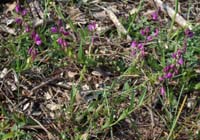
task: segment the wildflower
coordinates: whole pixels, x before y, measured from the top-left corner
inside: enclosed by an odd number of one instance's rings
[[[141,35],[146,36],[148,35],[150,31],[150,27],[146,27],[146,28],[140,30]]]
[[[152,13],[151,16],[154,21],[157,21],[158,19],[158,11],[156,11]]]
[[[132,41],[131,46],[133,48],[135,48],[137,46],[137,42],[136,41]]]
[[[138,49],[143,50],[144,48],[144,47],[143,43],[139,43],[138,45]]]
[[[153,39],[153,37],[152,36],[148,36],[147,39],[147,41],[152,41]]]
[[[23,9],[21,14],[23,15],[21,16],[25,16],[27,13],[28,12],[27,9]]]
[[[154,36],[157,37],[159,32],[159,29],[157,27],[154,32]]]
[[[42,41],[38,34],[37,33],[36,34],[34,30],[31,34],[32,39],[34,40],[35,44],[40,45],[41,45]]]
[[[69,31],[68,33],[64,28],[65,27],[60,27],[60,28],[59,32],[66,36],[69,35]]]
[[[39,46],[39,44],[40,46],[42,42],[38,34],[36,34],[34,38],[35,43]]]
[[[172,58],[176,59],[177,57],[177,53],[172,53]]]
[[[170,70],[170,66],[169,65],[167,66],[163,69],[164,72],[168,72]]]
[[[57,39],[57,42],[61,47],[63,43],[63,39],[61,37]]]
[[[57,24],[59,27],[62,26],[63,23],[61,19],[59,19],[57,23]]]
[[[67,47],[68,44],[67,41],[63,40],[62,48],[63,46],[63,48]]]
[[[35,47],[32,47],[28,49],[28,53],[31,57],[33,61],[36,57],[37,55],[37,49],[36,51]]]
[[[88,30],[90,31],[94,31],[96,28],[96,23],[94,21],[92,24],[91,22],[88,26]]]
[[[57,43],[63,48],[67,47],[68,43],[62,38],[61,37],[57,39]]]
[[[27,32],[30,32],[30,26],[28,24],[25,28],[26,33]]]
[[[143,29],[140,30],[141,35],[145,36],[145,30]]]
[[[194,34],[188,27],[185,31],[185,35],[190,38],[192,38]]]
[[[51,32],[53,33],[57,33],[58,29],[57,31],[57,27],[51,27]]]
[[[15,8],[15,10],[18,14],[21,10],[21,9],[20,5],[17,4]]]
[[[172,76],[173,76],[171,72],[167,72],[169,73],[166,73],[164,77],[168,79],[172,78]]]
[[[183,65],[184,62],[182,57],[180,57],[179,61],[178,59],[178,64]]]
[[[163,86],[162,88],[161,86],[160,93],[163,97],[164,96],[166,92]]]
[[[21,24],[22,23],[22,19],[20,18],[16,18],[15,21],[17,24]]]

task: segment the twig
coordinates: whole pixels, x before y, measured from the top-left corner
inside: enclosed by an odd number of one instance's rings
[[[30,116],[30,118],[36,122],[43,130],[47,133],[49,140],[55,140],[54,136],[42,125],[39,121],[34,118],[35,117]]]
[[[166,4],[164,3],[160,0],[154,0],[155,4],[159,7],[160,7],[161,11],[162,11],[168,14],[170,17],[171,18],[173,19],[175,14],[176,14],[175,18],[175,22],[181,26],[181,27],[185,27],[188,26],[191,30],[191,25],[188,23],[187,22],[181,15],[177,13],[177,15],[174,10]]]
[[[106,11],[108,15],[112,21],[115,25],[118,31],[123,34],[127,35],[127,40],[130,41],[132,40],[130,36],[129,36],[127,31],[124,27],[119,21],[116,16],[108,6],[108,8],[102,7],[104,6],[97,5],[97,6]]]

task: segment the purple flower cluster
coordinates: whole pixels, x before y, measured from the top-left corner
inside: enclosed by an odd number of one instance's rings
[[[134,55],[138,52],[141,52],[139,53],[143,56],[145,56],[145,50],[144,46],[149,42],[153,40],[154,38],[158,36],[159,32],[159,30],[157,27],[153,32],[152,34],[150,28],[151,27],[148,27],[144,28],[140,30],[140,34],[145,37],[145,40],[144,41],[140,41],[138,42],[134,40],[135,41],[132,41],[131,45],[132,51],[132,55]]]
[[[22,16],[26,16],[28,12],[27,9],[23,8],[18,4],[17,4],[15,8],[16,13],[20,14]]]
[[[132,51],[132,55],[134,55],[139,52],[140,52],[143,57],[145,55],[144,44],[143,43],[139,43],[136,41],[132,41],[131,45]]]
[[[28,54],[31,56],[32,60],[35,60],[36,57],[38,52],[37,51],[35,47],[33,45],[32,47],[28,49]]]
[[[65,30],[65,29],[62,23],[62,20],[59,20],[57,24],[57,26],[55,26],[51,27],[50,31],[52,32],[50,33],[59,34],[60,34],[60,36],[57,40],[57,42],[63,49],[67,47],[68,46],[68,42],[65,40],[65,36],[68,36],[69,34],[69,32]]]
[[[93,22],[88,25],[88,29],[89,31],[93,31],[97,28],[97,24],[94,22]]]
[[[34,41],[37,46],[38,44],[38,46],[42,44],[42,41],[39,35],[34,31],[33,31],[31,35],[31,37]]]
[[[176,52],[172,53],[172,59],[174,59],[174,63],[172,64],[170,64],[165,67],[164,67],[163,71],[163,75],[158,78],[160,82],[164,81],[166,79],[170,79],[174,77],[174,76],[178,74],[178,68],[184,64],[184,59],[183,59],[185,52],[186,54],[187,46],[187,38],[192,38],[194,34],[191,30],[187,29],[185,31],[185,36],[183,44],[183,47],[182,48],[177,50]],[[165,93],[164,87],[161,87],[160,91],[161,95],[164,95]]]

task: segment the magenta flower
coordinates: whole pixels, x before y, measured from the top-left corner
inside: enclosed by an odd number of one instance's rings
[[[57,33],[58,30],[57,27],[53,26],[55,27],[51,27],[51,32],[53,33]]]
[[[62,38],[61,37],[57,39],[57,43],[63,48],[67,47],[68,43]]]
[[[170,69],[170,65],[166,66],[163,70],[164,72],[168,72]]]
[[[37,49],[36,51],[35,47],[32,47],[28,49],[28,53],[31,57],[33,61],[36,57],[37,55]]]
[[[62,26],[63,22],[60,18],[57,22],[57,24],[59,27]]]
[[[64,28],[65,27],[60,27],[60,28],[59,32],[63,34],[65,36],[69,35],[69,31],[68,33]]]
[[[143,29],[140,30],[141,35],[145,36],[145,30]]]
[[[140,30],[141,35],[146,36],[148,35],[150,31],[150,27],[146,27],[146,28]]]
[[[144,48],[144,47],[143,43],[139,43],[137,47],[139,48],[137,49],[143,50]]]
[[[157,21],[158,19],[158,11],[156,11],[152,13],[151,16],[154,21]]]
[[[30,32],[30,26],[28,24],[25,28],[26,33],[27,32]]]
[[[154,36],[157,37],[159,33],[159,29],[157,27],[154,32]]]
[[[133,48],[135,48],[137,46],[137,42],[136,41],[132,41],[131,46]]]
[[[63,39],[61,37],[57,39],[57,42],[61,47],[63,43]]]
[[[21,12],[22,16],[25,16],[27,13],[28,12],[27,9],[23,9],[22,14]]]
[[[166,92],[163,86],[162,88],[161,86],[160,93],[163,97],[164,96]]]
[[[63,48],[67,47],[68,43],[64,40],[62,46]]]
[[[153,37],[151,35],[147,37],[147,41],[152,41],[153,39]]]
[[[172,76],[173,76],[171,72],[167,72],[169,73],[166,73],[164,77],[168,79],[172,78]]]
[[[177,57],[177,53],[172,53],[172,58],[176,59]]]
[[[188,27],[185,31],[185,35],[190,38],[192,38],[194,34]]]
[[[91,22],[88,26],[88,30],[90,31],[94,31],[96,28],[96,23],[94,21],[92,24]]]
[[[38,46],[42,44],[42,40],[41,39],[37,33],[36,34],[34,30],[31,34],[32,39],[34,40],[35,44],[39,45]]]
[[[180,57],[179,61],[178,59],[178,64],[183,65],[184,62],[182,57]]]
[[[19,4],[17,4],[15,8],[16,13],[19,13],[21,10],[21,8]]]
[[[22,19],[20,18],[16,18],[15,21],[17,24],[21,24],[22,23]]]
[[[42,42],[38,34],[36,34],[34,40],[35,42],[38,46],[41,45]]]

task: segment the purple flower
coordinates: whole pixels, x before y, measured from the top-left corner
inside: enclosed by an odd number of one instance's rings
[[[171,64],[169,65],[170,69],[174,69],[175,67],[175,65],[173,64]]]
[[[184,62],[182,57],[180,57],[179,61],[178,59],[178,64],[183,65]]]
[[[190,38],[192,38],[194,34],[188,27],[185,31],[185,35]]]
[[[40,46],[42,42],[38,34],[36,34],[34,38],[35,43],[39,46],[39,44]]]
[[[63,48],[67,47],[68,43],[62,38],[61,37],[57,39],[57,43]]]
[[[163,86],[162,88],[161,86],[160,93],[163,97],[164,96],[166,92]]]
[[[22,23],[22,19],[20,18],[16,18],[15,21],[17,24],[21,24]]]
[[[133,48],[135,48],[137,46],[137,42],[136,41],[132,41],[131,46]]]
[[[144,47],[143,43],[139,43],[137,47],[139,48],[137,49],[143,50],[144,48]]]
[[[19,4],[17,4],[15,8],[15,10],[18,14],[21,10],[21,8]]]
[[[25,16],[27,13],[28,12],[27,9],[23,9],[22,14],[22,16]]]
[[[154,36],[157,37],[159,32],[159,29],[157,27],[154,32]]]
[[[171,72],[167,72],[169,73],[166,73],[164,77],[168,79],[172,78],[172,76],[173,76]]]
[[[143,29],[140,30],[141,35],[145,36],[145,30]]]
[[[157,21],[158,19],[158,11],[156,11],[152,13],[151,16],[154,21]]]
[[[61,37],[57,39],[57,42],[61,47],[63,43],[63,39]]]
[[[172,53],[172,58],[176,59],[177,57],[177,53]]]
[[[65,27],[60,27],[60,28],[59,32],[66,36],[69,35],[69,31],[68,33],[64,28]]]
[[[167,66],[163,69],[164,72],[168,72],[170,70],[170,66],[169,65]]]
[[[94,21],[92,24],[91,22],[88,26],[88,30],[90,31],[94,31],[96,28],[96,23]]]
[[[147,41],[152,41],[153,39],[153,37],[151,35],[147,37]]]
[[[63,48],[67,47],[68,43],[64,40],[62,46]]]
[[[53,26],[55,27],[51,27],[51,32],[53,33],[57,33],[58,30],[57,27]]]
[[[61,33],[65,36],[69,35],[69,32],[65,31],[64,31]]]
[[[28,53],[31,57],[33,61],[36,57],[37,55],[37,49],[36,51],[35,47],[32,47],[28,49]]]
[[[160,80],[158,81],[163,81],[165,79],[162,77],[157,78]]]
[[[30,26],[28,24],[25,28],[26,33],[27,32],[30,32]]]
[[[150,27],[146,27],[145,29],[141,29],[140,31],[141,35],[146,36],[148,35],[150,31]]]
[[[57,24],[59,27],[62,26],[63,22],[60,18],[57,23]]]
[[[31,33],[31,38],[34,40],[35,44],[39,45],[37,46],[41,45],[42,41],[38,34],[34,31]]]

